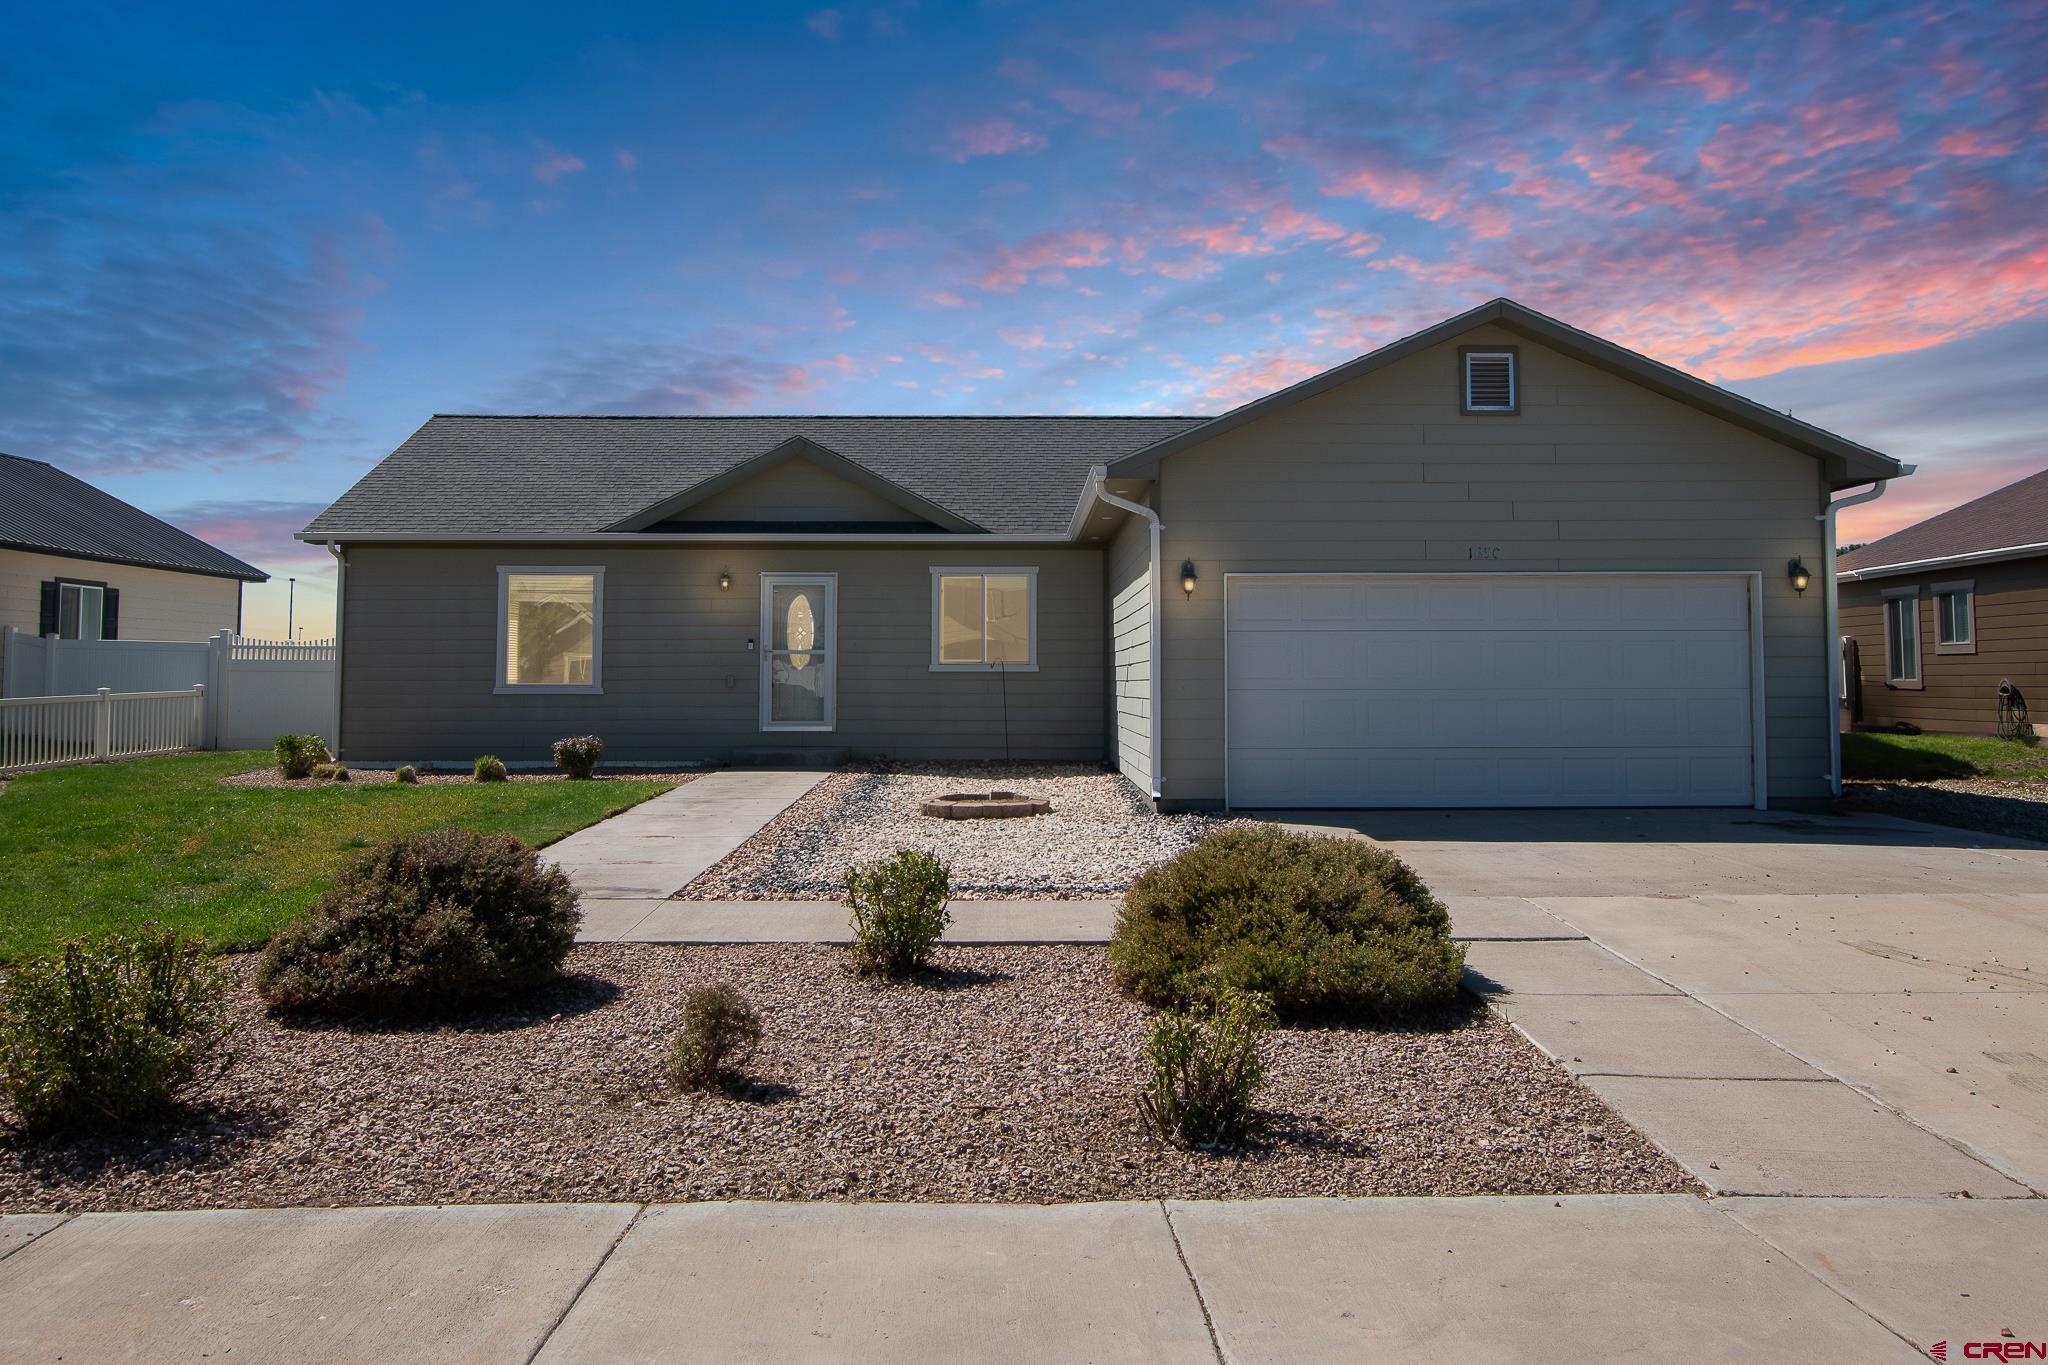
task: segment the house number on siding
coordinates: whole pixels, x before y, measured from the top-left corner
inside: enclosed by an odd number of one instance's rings
[[[1468,546],[1468,560],[1496,560],[1502,557],[1502,546],[1484,546]]]

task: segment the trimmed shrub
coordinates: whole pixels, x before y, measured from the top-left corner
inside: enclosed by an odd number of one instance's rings
[[[509,779],[505,764],[496,755],[485,755],[478,758],[473,766],[473,780],[477,782],[503,782]]]
[[[851,866],[846,870],[846,903],[850,908],[854,955],[862,970],[900,977],[916,972],[927,964],[931,951],[951,921],[946,905],[950,889],[949,867],[930,853],[906,850],[882,859]]]
[[[394,771],[394,780],[401,784],[417,784],[420,779],[416,770],[412,765],[402,765]]]
[[[590,779],[604,753],[604,741],[595,734],[561,739],[555,742],[552,749],[554,761],[557,767],[572,779]]]
[[[344,783],[351,780],[349,769],[343,764],[327,762],[314,765],[311,775],[315,780]]]
[[[27,1131],[36,1134],[95,1131],[127,1126],[162,1111],[223,1071],[232,1059],[225,1046],[229,1025],[225,1005],[228,974],[206,955],[202,941],[151,925],[133,934],[70,941],[56,954],[16,966],[0,988],[0,1087]]]
[[[289,780],[299,780],[308,777],[316,764],[332,761],[332,755],[319,735],[286,735],[278,736],[273,745],[276,764],[282,776]]]
[[[576,894],[565,874],[511,835],[445,829],[403,836],[354,858],[306,914],[276,934],[258,961],[254,982],[265,1001],[276,1009],[423,1015],[505,998],[551,981],[572,945],[579,918]]]
[[[705,1089],[719,1082],[730,1069],[743,1064],[753,1053],[763,1032],[759,1016],[734,987],[719,983],[693,989],[685,1000],[682,1031],[667,1056],[667,1075],[671,1084],[681,1090]]]
[[[1146,1003],[1179,1008],[1234,990],[1264,993],[1283,1021],[1341,1017],[1393,1022],[1449,1002],[1458,990],[1465,950],[1449,937],[1449,912],[1413,871],[1389,852],[1357,839],[1293,834],[1265,825],[1220,831],[1138,877],[1125,897],[1109,950],[1117,984]]]
[[[1139,1095],[1139,1108],[1148,1125],[1163,1139],[1188,1148],[1209,1148],[1238,1144],[1250,1132],[1254,1119],[1253,1101],[1265,1075],[1259,1044],[1274,1023],[1273,1009],[1266,997],[1252,992],[1226,991],[1200,1012],[1169,1012],[1157,1021],[1147,1045],[1153,1076]]]

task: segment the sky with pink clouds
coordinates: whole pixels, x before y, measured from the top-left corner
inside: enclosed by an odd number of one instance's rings
[[[433,412],[1218,412],[1501,293],[1922,466],[1923,473],[1844,519],[1846,535],[1867,539],[2048,465],[2039,401],[2048,373],[2048,3],[1791,4],[1029,5],[976,5],[46,6],[12,15],[0,74],[0,450],[54,462],[278,575],[248,595],[251,629],[282,633],[285,576],[300,576],[299,623],[331,621],[331,570],[289,535]]]

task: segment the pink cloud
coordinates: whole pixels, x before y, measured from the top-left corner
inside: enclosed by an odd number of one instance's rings
[[[614,160],[617,167],[622,173],[629,175],[634,174],[640,167],[640,156],[635,152],[624,148],[614,151]]]
[[[1039,150],[1048,145],[1044,135],[1022,128],[1008,117],[999,117],[955,129],[951,136],[955,147],[951,157],[959,163],[980,156],[995,156]]]
[[[1116,242],[1108,233],[1090,229],[1041,232],[1014,244],[998,246],[994,261],[978,280],[984,291],[1012,292],[1034,278],[1047,283],[1064,277],[1065,270],[1103,266]]]
[[[1214,77],[1184,70],[1169,68],[1154,68],[1151,74],[1154,84],[1160,89],[1174,91],[1199,97],[1207,97],[1213,93],[1215,86]]]
[[[838,10],[828,8],[818,10],[807,16],[804,22],[807,29],[816,36],[828,42],[835,42],[839,39],[842,16]]]
[[[1940,138],[1936,149],[1944,156],[1966,159],[1988,159],[2005,157],[2013,152],[2018,143],[2011,140],[1993,140],[1977,130],[1967,129]]]
[[[578,156],[542,144],[542,157],[531,166],[532,176],[541,183],[551,185],[564,176],[579,174],[587,169],[586,163]]]

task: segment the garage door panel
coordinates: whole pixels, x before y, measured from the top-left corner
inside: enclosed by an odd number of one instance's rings
[[[1233,805],[1414,806],[1748,804],[1753,796],[1748,589],[1736,578],[1513,577],[1343,576],[1263,580],[1234,574],[1229,581],[1228,782]]]

